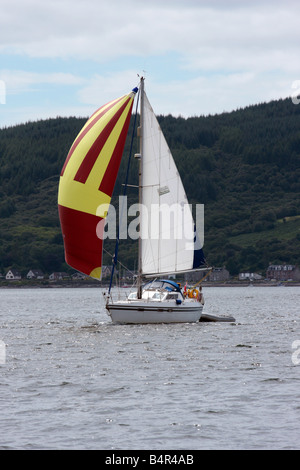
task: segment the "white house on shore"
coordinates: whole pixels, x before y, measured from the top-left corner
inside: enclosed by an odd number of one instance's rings
[[[14,269],[10,269],[6,274],[5,278],[7,279],[5,280],[20,280],[22,276],[21,277],[21,273],[18,270]]]
[[[241,272],[243,273],[239,273],[239,280],[258,280],[264,279],[263,278],[260,274],[251,272]]]
[[[77,273],[72,274],[71,278],[74,280],[83,280],[87,279],[88,276],[80,272],[75,272]]]
[[[27,274],[27,279],[44,279],[44,275],[42,271],[40,270],[30,270]]]
[[[67,273],[63,272],[55,272],[49,275],[49,277],[50,280],[59,280],[68,279],[69,277],[69,275]]]

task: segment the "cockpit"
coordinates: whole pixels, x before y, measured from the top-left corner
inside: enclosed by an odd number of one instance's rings
[[[142,299],[145,300],[157,301],[168,300],[172,300],[177,301],[178,299],[182,300],[182,295],[180,287],[176,282],[169,280],[155,280],[147,283],[143,286],[142,293]],[[137,292],[133,292],[128,295],[128,300],[137,300]]]

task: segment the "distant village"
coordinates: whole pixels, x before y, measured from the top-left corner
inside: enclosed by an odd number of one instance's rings
[[[253,272],[242,272],[237,276],[233,277],[225,267],[215,267],[209,272],[201,272],[200,277],[198,273],[186,273],[183,281],[192,282],[197,282],[203,278],[203,282],[208,283],[227,283],[239,281],[240,284],[247,283],[262,283],[266,281],[274,283],[289,282],[293,283],[300,282],[300,270],[298,266],[289,264],[277,265],[268,265],[266,272],[266,276]],[[58,281],[87,281],[89,277],[79,272],[75,272],[71,274],[64,272],[54,272],[49,275],[44,273],[40,270],[30,269],[27,274],[22,276],[21,272],[11,267],[5,274],[0,272],[0,280],[13,281],[19,281],[23,280],[34,281],[40,281],[47,280],[54,283]],[[123,276],[119,276],[122,283],[131,285],[134,281],[136,277],[136,273],[130,272],[124,272]],[[102,282],[108,281],[111,275],[112,266],[102,266]]]

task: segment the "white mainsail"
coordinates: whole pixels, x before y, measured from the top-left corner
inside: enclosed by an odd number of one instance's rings
[[[191,211],[183,185],[172,155],[153,110],[144,91],[143,100],[143,113],[141,130],[142,134],[141,177],[141,212],[140,216],[141,244],[141,275],[156,275],[188,271],[195,268],[194,253],[195,226]]]

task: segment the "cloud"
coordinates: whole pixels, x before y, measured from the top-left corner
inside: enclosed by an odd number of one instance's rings
[[[169,1],[160,2],[152,0],[145,2],[133,0],[115,0],[111,2],[92,0],[79,1],[63,0],[53,0],[47,3],[36,0],[11,1],[6,4],[0,26],[0,51],[27,55],[31,57],[52,57],[90,59],[101,62],[120,57],[133,55],[142,57],[153,54],[161,54],[176,50],[186,57],[186,62],[189,67],[208,68],[224,67],[224,59],[229,60],[228,54],[224,55],[224,49],[231,52],[237,51],[238,55],[232,53],[230,58],[234,63],[237,56],[243,64],[242,58],[255,51],[258,56],[274,49],[298,48],[300,34],[298,25],[299,13],[299,5],[295,2],[287,2],[283,3],[266,1],[253,2],[221,1]]]
[[[292,83],[289,78],[277,80],[273,79],[267,75],[262,78],[261,74],[248,71],[233,73],[221,73],[204,76],[198,76],[184,80],[172,78],[162,83],[158,76],[146,75],[145,88],[156,114],[170,114],[187,117],[197,115],[215,114],[257,103],[288,96],[292,93]],[[133,69],[116,73],[108,73],[104,75],[95,75],[82,86],[77,93],[79,101],[84,106],[89,106],[90,114],[95,110],[97,106],[117,97],[116,92],[120,96],[130,91],[129,86],[138,85],[136,71]]]
[[[37,117],[62,114],[64,109],[84,115],[90,114],[100,105],[119,95],[127,93],[137,82],[137,74],[146,69],[146,86],[155,111],[159,113],[189,116],[227,111],[251,104],[290,95],[292,83],[300,78],[299,46],[300,42],[300,2],[296,0],[249,0],[149,0],[145,3],[138,0],[52,0],[48,3],[37,0],[3,0],[1,5],[0,28],[0,51],[1,61],[0,80],[6,84],[7,94],[6,114],[12,110],[14,96],[18,96],[20,116],[27,106]],[[36,103],[29,102],[29,95]]]
[[[90,80],[87,80],[85,85],[78,92],[79,101],[84,104],[88,104],[103,103],[112,99],[116,98],[116,90],[119,90],[120,95],[129,93],[131,90],[127,88],[131,84],[132,88],[139,85],[139,79],[135,70],[123,70],[120,72],[102,75],[98,74],[92,76]]]
[[[2,9],[2,15],[0,19],[0,53],[5,54],[14,54],[37,58],[56,58],[78,60],[91,60],[99,64],[132,57],[143,59],[149,56],[162,56],[176,51],[180,58],[179,66],[190,72],[222,71],[231,70],[236,72],[270,70],[280,68],[294,72],[299,72],[299,58],[300,30],[299,26],[300,4],[296,0],[283,2],[266,0],[248,2],[215,0],[156,1],[118,0],[107,1],[91,0],[80,1],[56,0],[46,3],[39,0],[5,0]]]
[[[268,79],[262,80],[261,77],[249,72],[250,73],[220,74],[209,77],[197,77],[183,82],[175,80],[163,85],[154,82],[146,83],[146,89],[150,96],[151,103],[156,113],[161,114],[166,114],[170,113],[175,116],[180,115],[184,117],[214,114],[218,114],[261,102],[271,101],[270,100],[288,96],[291,92],[291,87],[292,83],[288,80],[283,80],[278,83]]]
[[[66,86],[75,85],[82,83],[82,79],[71,74],[65,73],[42,73],[30,72],[19,70],[0,70],[1,79],[6,85],[6,91],[8,95],[13,95],[25,92],[31,90],[33,86],[44,84],[58,85],[62,85]]]

